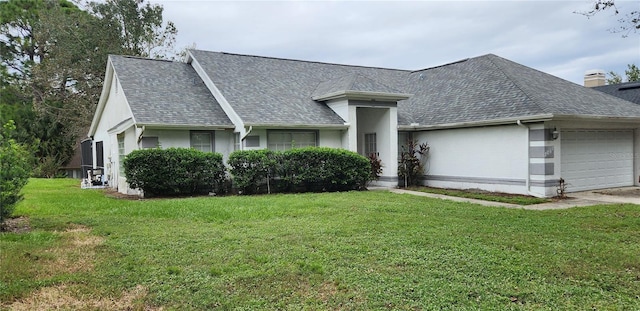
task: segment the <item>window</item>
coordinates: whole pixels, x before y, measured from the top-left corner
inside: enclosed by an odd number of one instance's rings
[[[234,133],[234,151],[241,150],[240,133]]]
[[[260,147],[260,136],[254,135],[252,136],[247,136],[245,139],[245,146],[248,147]]]
[[[96,167],[99,168],[104,168],[104,160],[103,141],[99,141],[97,142],[96,143]]]
[[[123,164],[125,156],[125,149],[124,134],[119,134],[118,136],[117,134],[118,152],[118,163],[120,176],[124,176],[124,168]]]
[[[214,138],[213,132],[196,131],[192,131],[190,141],[191,148],[205,152],[213,152],[214,150],[213,138]]]
[[[377,148],[377,142],[376,133],[367,133],[369,134],[365,134],[364,139],[365,137],[365,146],[364,151],[365,149],[365,155],[368,156],[372,154],[378,155]]]
[[[143,149],[150,148],[156,148],[159,146],[159,142],[158,137],[142,137],[141,142],[141,148],[145,148]]]
[[[268,131],[267,141],[268,143],[268,149],[273,150],[277,150],[282,151],[291,149],[295,148],[312,147],[317,146],[317,131],[286,131],[274,130],[272,131]]]

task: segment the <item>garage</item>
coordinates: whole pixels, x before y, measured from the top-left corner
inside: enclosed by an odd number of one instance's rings
[[[627,186],[633,185],[633,130],[562,130],[561,135],[561,177],[567,182],[567,192]]]

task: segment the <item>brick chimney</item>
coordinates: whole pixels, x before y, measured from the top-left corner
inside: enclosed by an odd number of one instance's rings
[[[595,69],[593,70],[589,70],[585,72],[584,81],[584,86],[587,87],[593,87],[605,85],[606,83],[605,71],[600,69]]]

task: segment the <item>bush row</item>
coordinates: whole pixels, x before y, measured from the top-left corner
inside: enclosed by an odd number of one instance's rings
[[[268,150],[236,151],[229,156],[228,164],[234,188],[241,194],[292,192],[342,191],[363,189],[372,178],[370,160],[352,151],[322,147],[311,147],[279,152]],[[184,195],[206,193],[212,191],[219,193],[229,191],[226,176],[226,169],[220,153],[205,153],[193,149],[177,148],[169,149],[146,149],[133,151],[125,158],[124,165],[125,175],[130,186],[142,189],[146,195]]]
[[[198,194],[207,193],[211,191],[221,191],[224,186],[226,173],[221,153],[207,153],[187,148],[171,148],[167,149],[145,149],[132,151],[125,159],[123,165],[127,181],[132,188],[141,188],[146,195],[159,195],[168,196]]]
[[[243,193],[284,192],[306,192],[358,190],[364,188],[371,177],[371,167],[368,159],[356,153],[342,149],[338,149],[323,147],[310,147],[278,152],[268,150],[246,151],[237,151],[231,154],[228,162],[235,187]]]

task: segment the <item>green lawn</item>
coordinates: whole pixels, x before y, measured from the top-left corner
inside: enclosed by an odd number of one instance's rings
[[[0,233],[0,309],[169,310],[274,310],[425,310],[640,310],[640,205],[608,205],[549,211],[532,211],[481,206],[385,192],[363,192],[168,199],[128,200],[108,198],[100,190],[80,190],[76,180],[34,180],[25,187],[25,200],[16,208],[16,215],[29,216],[32,230],[28,233]]]
[[[468,189],[464,190],[424,187],[410,187],[408,190],[418,191],[428,193],[440,194],[444,195],[467,198],[498,202],[508,203],[522,205],[528,205],[546,203],[551,201],[550,199],[540,198],[531,196],[511,194],[490,192],[477,189]]]

